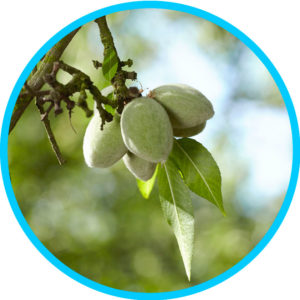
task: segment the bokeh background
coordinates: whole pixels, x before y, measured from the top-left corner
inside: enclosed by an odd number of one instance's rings
[[[165,10],[147,9],[116,13],[107,17],[121,59],[131,58],[134,62],[133,68],[138,74],[138,82],[133,84],[144,89],[146,93],[157,86],[169,83],[185,83],[197,88],[212,101],[216,113],[203,132],[194,138],[205,145],[213,155],[220,168],[222,176],[222,188],[227,216],[223,216],[216,207],[205,200],[197,198],[193,199],[195,214],[195,241],[191,282],[188,282],[175,238],[161,211],[156,185],[148,201],[143,199],[138,191],[134,177],[127,171],[122,161],[109,169],[90,169],[85,165],[82,152],[82,139],[89,120],[78,107],[71,118],[76,134],[71,128],[67,113],[51,119],[53,128],[67,164],[59,166],[49,144],[34,103],[28,108],[9,138],[9,162],[12,185],[21,210],[33,231],[42,242],[58,259],[77,272],[97,282],[118,289],[142,292],[162,292],[186,288],[208,280],[222,273],[237,263],[253,249],[270,227],[283,201],[289,181],[292,158],[292,142],[288,116],[283,100],[272,78],[264,66],[246,46],[227,31],[205,20],[188,14]],[[93,66],[92,59],[102,60],[102,48],[96,23],[88,23],[80,30],[63,55],[63,60],[89,74],[100,89],[109,84]],[[66,83],[71,77],[60,71],[59,80]],[[92,100],[89,96],[89,105],[93,107]]]

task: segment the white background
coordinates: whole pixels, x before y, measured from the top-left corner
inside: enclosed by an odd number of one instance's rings
[[[28,62],[42,45],[59,30],[78,18],[104,6],[120,3],[126,1],[63,1],[53,0],[47,1],[3,1],[0,10],[0,55],[1,63],[0,80],[1,88],[0,121],[2,121],[6,104],[13,88],[19,76]],[[208,1],[179,1],[179,2],[199,7],[220,17],[234,25],[255,41],[271,60],[281,75],[290,93],[299,117],[300,111],[299,99],[300,93],[299,59],[300,51],[299,34],[300,22],[298,4],[297,0],[275,1],[250,0],[245,1],[235,0],[212,0]],[[105,295],[84,286],[65,275],[46,260],[32,244],[22,231],[9,205],[1,179],[0,182],[0,231],[1,235],[0,258],[0,299],[81,299],[111,299],[114,297]],[[201,299],[272,299],[300,299],[299,279],[300,259],[300,240],[299,236],[300,220],[299,186],[289,211],[282,225],[273,239],[258,257],[249,265],[233,277],[215,287],[201,293]],[[199,294],[185,298],[198,299]]]

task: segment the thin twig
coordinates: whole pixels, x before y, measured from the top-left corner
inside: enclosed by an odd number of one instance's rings
[[[62,155],[59,147],[56,140],[50,125],[50,122],[47,116],[43,107],[39,102],[37,99],[36,104],[40,112],[40,114],[42,117],[41,119],[43,123],[45,129],[50,143],[55,154],[60,165],[63,165],[65,162],[65,160]]]
[[[103,57],[106,57],[106,54],[113,50],[116,54],[118,63],[117,71],[115,75],[112,79],[111,82],[115,90],[116,100],[118,104],[117,112],[121,113],[123,109],[123,104],[128,95],[128,89],[125,84],[126,80],[126,73],[122,69],[122,64],[121,60],[118,55],[111,32],[109,28],[106,19],[106,15],[95,20],[99,28],[100,34],[100,38],[103,45],[104,46]],[[129,61],[130,65],[132,61]],[[127,63],[129,62],[125,62],[125,64]]]
[[[103,56],[106,57],[106,54],[113,50],[116,54],[118,63],[117,71],[114,76],[111,80],[111,83],[114,87],[115,92],[114,92],[117,104],[117,112],[121,114],[123,110],[125,104],[132,100],[130,92],[126,85],[126,79],[135,80],[137,79],[137,73],[133,71],[129,72],[122,69],[125,65],[131,67],[134,62],[130,59],[126,60],[128,61],[123,61],[119,58],[114,42],[111,32],[109,28],[106,19],[106,15],[95,20],[99,28],[101,41],[104,47]]]

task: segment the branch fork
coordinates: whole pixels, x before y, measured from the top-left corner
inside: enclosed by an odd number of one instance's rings
[[[117,56],[118,67],[114,76],[111,80],[111,83],[114,88],[114,99],[112,100],[102,95],[100,91],[93,83],[88,75],[60,60],[61,56],[68,45],[79,29],[72,32],[60,41],[43,57],[41,61],[33,70],[25,84],[17,100],[11,120],[9,133],[12,131],[28,106],[34,99],[51,145],[60,164],[65,162],[55,138],[48,117],[53,109],[55,117],[63,112],[62,103],[65,103],[71,122],[71,117],[74,107],[77,106],[82,109],[89,118],[94,112],[88,107],[87,100],[87,91],[92,95],[100,115],[102,121],[99,129],[103,130],[105,123],[113,121],[113,115],[105,110],[104,105],[109,105],[121,114],[125,105],[133,99],[142,95],[136,87],[127,88],[126,84],[126,80],[137,80],[137,73],[133,71],[126,71],[122,68],[126,66],[132,67],[133,61],[130,59],[121,62],[116,50],[111,32],[107,24],[106,17],[104,16],[95,20],[99,28],[101,41],[104,47],[104,55],[113,48]],[[59,70],[69,73],[73,77],[67,84],[63,84],[57,81],[56,77]],[[93,62],[95,69],[102,68],[102,63],[95,60]],[[79,96],[76,102],[69,98],[79,91]],[[41,90],[45,83],[49,86],[49,90]],[[46,104],[48,105],[45,109]]]

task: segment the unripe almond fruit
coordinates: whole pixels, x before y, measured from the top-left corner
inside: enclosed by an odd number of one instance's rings
[[[83,144],[83,152],[86,164],[90,167],[106,168],[111,166],[123,157],[128,150],[125,145],[122,138],[120,124],[120,116],[116,113],[112,121],[105,124],[103,130],[100,129],[101,125],[101,118],[97,109],[95,105],[94,110],[94,115],[88,125],[85,134]],[[101,91],[104,96],[106,96],[113,91],[113,87],[108,87]]]
[[[201,124],[194,127],[188,128],[173,128],[173,132],[174,136],[181,137],[190,137],[196,135],[204,130],[205,126],[206,126],[206,122],[202,123]]]
[[[201,124],[213,117],[214,113],[213,107],[210,101],[199,91],[187,85],[181,84],[170,84],[161,86],[155,89],[151,93],[151,97],[158,101],[166,110],[168,114],[173,127],[174,128],[182,129],[183,128],[191,128]]]
[[[84,138],[83,147],[83,152],[86,163],[89,167],[107,168],[111,166],[124,156],[128,150],[124,144],[121,134],[120,123],[120,116],[116,113],[112,122],[105,123],[103,130],[100,130],[101,123],[101,119],[99,114],[95,114],[88,125]]]
[[[141,180],[146,181],[150,179],[153,175],[156,167],[156,164],[145,160],[141,158],[130,152],[128,152],[123,158],[124,163],[125,165],[132,174],[137,178]]]
[[[168,156],[172,149],[173,141],[173,130],[168,115],[163,107],[156,101],[150,98],[141,97],[133,99],[130,103],[125,106],[121,116],[121,130],[124,142],[129,151],[143,159],[152,162],[159,162],[167,160]]]

